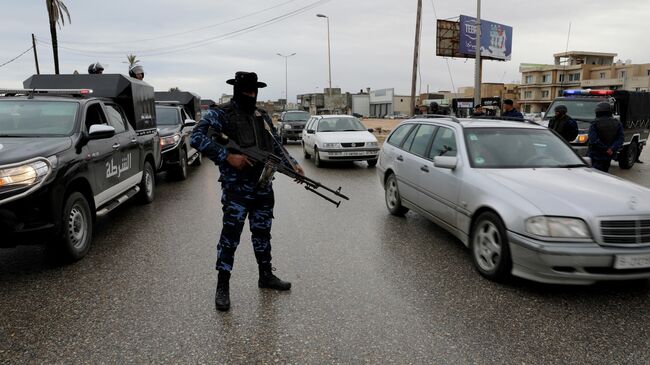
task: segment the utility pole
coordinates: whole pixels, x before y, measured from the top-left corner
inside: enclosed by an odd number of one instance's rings
[[[474,105],[480,104],[481,98],[481,91],[482,71],[481,48],[481,20],[480,16],[481,8],[481,0],[477,0],[477,6],[476,29],[476,40],[475,63],[475,72],[474,95]]]
[[[32,36],[32,40],[33,50],[35,61],[36,71],[40,76],[40,72],[38,59],[36,46],[35,37],[33,33]]]
[[[415,42],[414,48],[413,69],[412,78],[411,93],[410,114],[411,116],[415,115],[415,104],[416,100],[415,95],[417,79],[417,70],[419,58],[420,39],[421,17],[422,4],[422,0],[418,0],[417,7],[416,23]]]
[[[292,56],[296,55],[296,53],[293,53],[289,55],[285,55],[278,53],[277,54],[277,55],[285,58],[285,103],[284,108],[285,112],[287,110],[288,96],[288,58]]]

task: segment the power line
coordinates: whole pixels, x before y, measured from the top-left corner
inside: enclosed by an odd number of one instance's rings
[[[451,83],[453,92],[456,92],[452,73],[450,68],[449,59],[446,57],[444,57],[447,67]],[[431,0],[431,4],[433,9],[435,19],[438,20],[438,18],[434,2],[434,0]]]
[[[204,46],[210,43],[235,37],[276,23],[286,19],[303,13],[331,1],[332,0],[320,0],[303,7],[256,24],[233,31],[199,40],[165,47],[161,47],[142,50],[108,51],[83,50],[70,47],[59,46],[61,49],[82,55],[96,54],[90,57],[96,57],[97,55],[104,56],[119,54],[130,53],[138,54],[140,56],[153,56],[171,54],[188,50]]]
[[[0,63],[0,67],[2,67],[16,60],[25,54],[33,49],[33,47],[28,48],[28,49],[17,56],[1,64]]]
[[[266,8],[234,18],[229,19],[221,22],[195,28],[185,31],[148,38],[129,40],[106,42],[95,42],[73,41],[60,40],[59,43],[70,44],[77,44],[82,45],[86,44],[97,45],[109,45],[131,43],[139,43],[168,38],[188,34],[223,25],[230,23],[260,14],[283,6],[298,0],[289,0],[282,3]]]

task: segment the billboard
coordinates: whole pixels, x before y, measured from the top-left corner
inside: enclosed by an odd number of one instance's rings
[[[481,56],[487,59],[506,60],[511,60],[512,44],[512,27],[484,20],[481,20]],[[459,52],[467,57],[474,57],[476,50],[476,18],[462,15],[460,17],[460,33]]]
[[[455,21],[441,20],[437,20],[436,54],[437,56],[459,58],[466,58],[467,56],[459,52],[460,29],[459,22]]]

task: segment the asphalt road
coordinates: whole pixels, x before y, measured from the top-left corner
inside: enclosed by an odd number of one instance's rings
[[[244,233],[236,258],[231,285],[232,308],[227,314],[214,311],[215,249],[221,218],[216,167],[204,160],[204,165],[193,170],[187,182],[159,181],[156,200],[147,207],[129,203],[98,222],[93,248],[85,259],[73,265],[61,265],[41,246],[0,250],[0,363],[244,363],[321,364],[325,363],[464,364],[587,364],[650,364],[650,285],[648,281],[602,284],[586,287],[541,285],[519,279],[501,285],[482,279],[473,269],[468,251],[452,236],[413,212],[402,219],[388,215],[375,170],[360,162],[317,169],[310,160],[303,163],[308,176],[337,188],[340,184],[351,199],[337,208],[282,177],[276,179],[276,208],[273,232],[274,262],[279,276],[293,282],[293,289],[286,294],[257,288],[257,271],[249,235]],[[649,186],[650,155],[643,153],[647,164],[617,174]],[[300,147],[292,145],[289,150],[302,161]]]

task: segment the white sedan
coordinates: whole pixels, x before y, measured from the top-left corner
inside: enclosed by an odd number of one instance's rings
[[[377,138],[371,133],[373,129],[367,129],[356,117],[344,115],[320,115],[309,119],[302,133],[302,143],[305,158],[310,158],[313,154],[316,167],[322,167],[324,161],[366,161],[370,167],[374,167],[377,163],[379,148]]]

